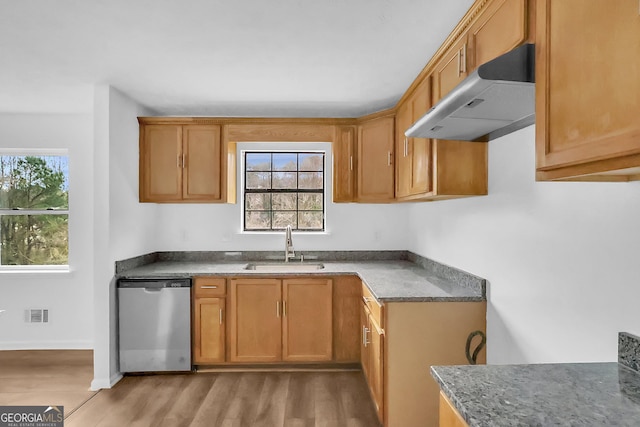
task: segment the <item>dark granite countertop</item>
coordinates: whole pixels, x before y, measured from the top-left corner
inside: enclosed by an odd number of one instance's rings
[[[434,366],[430,370],[444,393],[471,427],[489,426],[493,427],[510,426],[640,426],[640,374],[621,363],[569,363],[563,364],[448,366]]]
[[[218,275],[225,276],[245,276],[260,277],[294,275],[305,275],[331,276],[347,274],[358,275],[380,301],[388,302],[403,301],[486,301],[484,280],[462,272],[457,276],[453,273],[438,275],[432,261],[424,259],[411,261],[407,260],[389,260],[367,261],[354,260],[344,261],[330,261],[314,260],[308,262],[320,262],[324,264],[324,269],[309,271],[281,270],[260,271],[246,270],[248,261],[237,261],[189,259],[175,260],[176,257],[164,257],[165,259],[127,268],[115,275],[120,278],[144,278]]]

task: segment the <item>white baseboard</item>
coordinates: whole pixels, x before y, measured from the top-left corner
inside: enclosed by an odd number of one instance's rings
[[[96,378],[92,381],[90,389],[94,391],[102,389],[107,389],[111,388],[124,377],[120,372],[114,374],[109,378]]]
[[[93,350],[93,342],[87,341],[49,341],[27,342],[13,341],[11,342],[0,342],[0,350]]]

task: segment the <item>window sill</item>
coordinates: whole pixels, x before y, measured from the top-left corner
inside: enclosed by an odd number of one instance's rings
[[[18,277],[40,277],[44,275],[53,275],[57,276],[62,275],[72,275],[74,270],[67,266],[39,266],[35,267],[7,266],[0,266],[0,275],[5,276],[14,275]]]
[[[275,235],[282,236],[286,233],[283,229],[282,231],[241,231],[236,234],[241,235],[267,235],[271,236]],[[293,230],[292,233],[293,236],[326,236],[332,233],[328,231],[299,231]]]

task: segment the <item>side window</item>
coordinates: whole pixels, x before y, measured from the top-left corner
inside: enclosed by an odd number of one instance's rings
[[[281,230],[290,225],[293,230],[306,231],[325,231],[324,174],[325,152],[282,152],[248,151],[244,153],[244,185],[243,189],[244,207],[244,221],[243,230],[248,231],[262,231]]]
[[[68,157],[64,155],[10,155],[0,154],[0,267],[9,266],[41,266],[68,265],[68,252],[69,186]]]

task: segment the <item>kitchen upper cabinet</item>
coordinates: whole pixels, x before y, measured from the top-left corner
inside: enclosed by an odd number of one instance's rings
[[[381,117],[364,122],[359,127],[357,177],[357,202],[390,202],[394,200],[394,177],[395,173],[394,162],[394,117]]]
[[[354,202],[356,196],[355,187],[356,175],[355,177],[356,165],[356,144],[357,130],[356,126],[336,126],[336,131],[335,138],[332,144],[333,160],[333,202]]]
[[[526,41],[529,35],[528,28],[528,5],[527,0],[495,0],[484,3],[478,13],[469,16],[469,27],[461,26],[460,32],[435,65],[433,73],[434,102],[436,102],[446,95],[480,65],[487,62],[516,47]]]
[[[283,291],[283,307],[282,311],[283,327],[283,361],[330,361],[333,355],[332,350],[333,337],[332,332],[332,281],[328,279],[299,279],[286,279],[282,281]]]
[[[182,196],[183,200],[217,201],[221,201],[222,181],[220,126],[206,125],[183,126],[183,177]]]
[[[140,157],[140,202],[222,202],[223,169],[222,164],[222,150],[219,125],[211,125],[141,124]]]
[[[230,325],[230,361],[235,362],[255,363],[260,362],[274,362],[282,360],[282,320],[281,316],[282,306],[282,289],[280,280],[272,279],[231,279],[230,284],[231,288]]]
[[[435,67],[433,74],[434,101],[437,102],[454,88],[467,77],[468,73],[467,58],[468,53],[467,34],[465,33],[446,51]]]
[[[485,195],[488,191],[488,143],[447,140],[432,140],[433,159],[433,177],[432,192],[427,194],[426,200],[436,200]]]
[[[202,364],[221,363],[225,361],[226,349],[225,343],[226,315],[225,307],[226,283],[225,278],[216,278],[198,277],[194,279],[193,290],[194,297],[193,312],[193,364]]]
[[[409,138],[403,134],[412,124],[412,107],[411,102],[404,102],[398,109],[396,115],[396,145],[395,150],[396,154],[396,197],[400,199],[411,194],[412,166],[411,150],[409,144]]]
[[[286,361],[291,362],[331,361],[333,357],[332,306],[332,280],[312,278],[284,279],[247,279],[231,279],[230,332],[230,361],[235,362],[253,363]]]
[[[467,42],[468,48],[468,66],[471,71],[483,64],[511,50],[525,42],[528,36],[528,25],[527,0],[494,0],[488,4],[469,29]]]
[[[427,77],[416,89],[412,95],[399,108],[396,117],[396,199],[403,200],[409,196],[424,195],[431,191],[431,140],[424,138],[408,138],[404,134],[409,127],[427,112],[431,105],[431,80]]]
[[[638,0],[618,0],[614,2],[599,0],[565,0],[561,1],[537,0],[536,5],[536,160],[538,180],[624,181],[640,179],[640,83],[640,15]]]
[[[407,138],[411,153],[411,169],[410,192],[412,195],[425,193],[431,191],[431,175],[432,163],[431,140],[427,138]],[[428,77],[418,86],[414,94],[410,99],[412,115],[411,125],[422,117],[430,108],[432,104],[431,99],[431,82]]]

